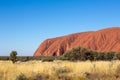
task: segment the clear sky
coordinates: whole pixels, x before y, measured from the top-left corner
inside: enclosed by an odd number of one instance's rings
[[[120,26],[120,0],[0,0],[0,56],[4,56],[9,55],[9,54],[12,50],[16,50],[18,53],[18,55],[25,56],[32,56],[35,51],[43,40],[50,38],[61,36],[73,33],[87,31],[93,31],[98,30],[104,28],[116,26]]]

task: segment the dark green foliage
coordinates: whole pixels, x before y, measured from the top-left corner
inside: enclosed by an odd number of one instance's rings
[[[86,51],[85,48],[81,47],[75,47],[77,48],[73,48],[73,49],[68,51],[63,54],[63,57],[67,58],[66,59],[74,61],[75,60],[84,60],[85,56],[84,58],[85,54],[82,54]]]
[[[93,51],[89,49],[87,49],[83,47],[75,47],[77,48],[73,48],[73,49],[68,51],[63,54],[63,58],[64,57],[67,59],[72,61],[77,60],[84,60],[82,61],[87,60],[96,60],[97,54],[97,52],[95,51]]]
[[[20,61],[23,62],[29,61],[29,57],[28,56],[26,57],[21,59]]]
[[[73,61],[78,60],[83,60],[81,61],[88,60],[94,61],[97,60],[113,60],[115,58],[115,54],[117,53],[113,52],[98,52],[93,50],[87,49],[83,47],[77,47],[75,48],[74,48],[64,53],[63,56],[65,59]],[[120,53],[119,53],[116,55],[117,59],[120,59]]]
[[[98,57],[97,55],[97,60],[113,60],[113,58],[114,58],[116,53],[114,52],[99,52]]]
[[[116,54],[116,58],[120,60],[120,52],[119,52],[117,53]]]
[[[45,61],[49,62],[53,62],[54,60],[54,58],[50,57],[44,57],[43,59],[42,57],[42,62],[47,62]]]
[[[93,53],[88,51],[88,52],[83,53],[86,54],[84,56],[86,61],[87,60],[94,60],[94,54]]]
[[[98,52],[93,50],[92,52],[93,56],[93,60],[96,61],[97,60]]]
[[[50,56],[19,56],[16,58],[20,61],[24,62],[32,60],[46,60],[47,61],[48,60],[49,62],[50,59],[55,60],[53,59],[58,59],[57,55],[56,57]]]
[[[103,52],[99,52],[97,56],[97,60],[105,60],[105,54],[107,53]]]
[[[112,60],[114,58],[115,54],[114,52],[107,52],[105,55],[105,59],[108,60]]]
[[[14,64],[17,60],[17,52],[16,51],[12,51],[10,54],[10,59]]]

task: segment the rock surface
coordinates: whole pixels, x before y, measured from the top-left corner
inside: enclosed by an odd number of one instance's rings
[[[65,36],[49,39],[45,40],[38,48],[34,54],[34,56],[59,56],[61,55],[66,51],[74,47],[81,46],[94,50],[101,51],[111,51],[120,52],[120,27],[112,27],[114,28],[109,28],[96,31],[86,32],[84,32],[72,34]]]

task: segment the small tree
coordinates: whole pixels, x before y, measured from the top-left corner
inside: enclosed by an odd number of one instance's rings
[[[10,54],[10,59],[14,64],[17,60],[17,52],[16,51],[12,51]]]

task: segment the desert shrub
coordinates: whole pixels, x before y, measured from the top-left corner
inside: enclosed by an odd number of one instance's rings
[[[9,60],[9,56],[0,56],[0,60]]]
[[[90,50],[84,53],[85,55],[84,56],[85,60],[92,60],[90,61],[96,60],[97,54],[95,51]]]
[[[119,59],[120,59],[120,54],[119,52],[116,56],[115,54],[115,52],[98,52],[94,50],[89,49],[82,47],[77,47],[75,48],[70,49],[72,50],[67,51],[62,55],[65,59],[73,61],[80,60],[84,61],[87,60],[95,61],[96,60],[112,60],[116,57]]]
[[[29,61],[29,57],[27,55],[26,60],[27,61]]]
[[[49,80],[49,77],[51,77],[47,74],[43,73],[39,73],[34,76],[32,76],[34,77],[30,79],[32,80]]]
[[[105,60],[105,56],[106,52],[99,52],[97,56],[97,60]]]
[[[15,80],[28,80],[28,79],[25,75],[21,73],[21,74],[18,75]]]
[[[56,57],[58,58],[54,60],[63,60],[61,61],[69,60],[67,58],[63,56],[58,56],[60,57]]]
[[[67,67],[54,67],[53,70],[53,75],[55,75],[51,77],[52,79],[53,80],[71,80],[71,76],[68,76],[68,73],[72,72],[70,71],[72,70]]]
[[[120,60],[120,52],[119,52],[117,53],[116,54],[116,58]]]
[[[57,70],[56,68],[56,73],[59,74],[63,73],[67,73],[69,71],[65,68],[58,68]]]
[[[43,62],[47,62],[45,61],[50,62],[54,61],[54,58],[50,57],[45,57],[41,59],[42,61]]]
[[[80,60],[83,55],[83,53],[84,49],[81,47],[75,47],[77,48],[73,48],[73,49],[68,51],[63,54],[63,57],[67,58],[67,59],[72,61],[76,60]]]
[[[96,59],[97,61],[97,57],[99,53],[96,51],[94,50],[91,50],[92,52],[94,62]]]
[[[20,60],[21,62],[25,62],[30,60],[28,56],[26,57],[25,57]]]
[[[63,74],[62,75],[58,75],[58,80],[71,80],[71,77],[67,75]]]
[[[115,53],[113,52],[108,52],[104,54],[105,56],[105,60],[112,60],[114,57]]]
[[[15,80],[49,80],[49,75],[47,74],[41,73],[43,74],[39,73],[33,76],[27,77],[22,73],[18,75]]]
[[[97,52],[95,51],[93,51],[89,49],[87,49],[83,47],[78,47],[74,48],[72,50],[66,51],[63,55],[63,57],[69,60],[73,61],[78,60],[83,60],[81,61],[88,60],[96,60],[97,54]]]

